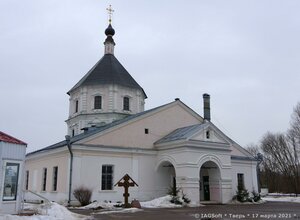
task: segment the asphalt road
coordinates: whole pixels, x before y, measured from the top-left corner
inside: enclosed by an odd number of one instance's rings
[[[77,213],[84,214],[91,217],[88,219],[113,220],[123,219],[134,220],[198,220],[196,219],[203,220],[216,220],[221,219],[225,220],[242,219],[252,220],[255,219],[276,219],[280,220],[285,219],[300,219],[300,203],[276,202],[268,202],[263,204],[254,204],[246,205],[242,204],[236,205],[232,204],[226,205],[209,205],[193,208],[169,208],[143,209],[143,211],[132,213],[122,213],[100,214],[101,211],[81,210],[70,210]]]

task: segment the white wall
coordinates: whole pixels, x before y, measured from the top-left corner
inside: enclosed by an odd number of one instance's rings
[[[159,152],[158,157],[158,161],[170,161],[175,166],[177,183],[183,190],[192,201],[194,203],[199,203],[200,193],[199,182],[201,173],[200,169],[203,164],[209,161],[214,162],[218,167],[220,172],[219,176],[220,180],[220,187],[222,191],[222,194],[220,199],[222,203],[226,203],[232,198],[231,187],[231,166],[230,151],[225,149],[229,147],[227,146],[223,149],[214,149],[212,145],[210,148],[200,147],[189,147],[187,143],[183,143],[183,146],[172,149],[170,149]],[[212,195],[211,199],[216,199],[216,195]]]
[[[130,201],[135,198],[144,201],[153,199],[166,194],[167,189],[171,183],[171,176],[176,172],[177,185],[181,187],[190,199],[195,203],[199,202],[199,182],[201,173],[200,169],[203,164],[208,161],[212,161],[218,166],[220,174],[216,175],[211,174],[211,181],[214,181],[213,176],[218,176],[220,183],[220,189],[223,193],[219,198],[222,203],[226,203],[232,198],[235,193],[236,185],[236,173],[244,173],[246,188],[251,192],[253,187],[257,189],[255,165],[252,161],[232,161],[230,157],[230,151],[209,150],[198,148],[191,148],[185,147],[161,151],[142,149],[114,147],[73,145],[74,158],[73,171],[73,180],[72,191],[78,187],[85,186],[93,190],[92,200],[103,201],[123,201],[124,188],[120,187],[115,187],[111,190],[105,191],[101,190],[101,185],[102,165],[114,165],[114,184],[126,174],[129,174],[137,183],[140,187],[132,187],[129,189],[130,197]],[[61,203],[66,201],[68,197],[68,183],[69,155],[65,151],[64,158],[62,153],[56,156],[39,157],[38,161],[32,159],[26,161],[26,169],[38,170],[39,174],[37,178],[37,186],[41,189],[42,168],[49,166],[51,168],[58,163],[65,167],[64,172],[60,172],[62,180],[57,193],[48,192],[41,192],[37,189],[38,192],[50,199]],[[174,165],[176,170],[167,168],[163,171],[159,168],[162,162],[167,162]],[[217,199],[217,195],[211,194],[211,199]],[[72,194],[72,200],[75,201],[75,199]],[[212,182],[210,187],[214,187]]]
[[[69,170],[69,163],[70,155],[68,151],[67,152],[67,147],[63,147],[56,152],[54,151],[50,152],[42,153],[38,156],[37,155],[27,156],[25,164],[25,169],[29,171],[29,190],[37,193],[45,197],[51,201],[56,201],[60,203],[63,203],[68,200],[68,192]],[[58,166],[57,191],[53,191],[53,167]],[[42,191],[43,168],[47,168],[46,190]],[[42,199],[29,192],[25,192],[25,200],[40,200]]]
[[[13,144],[4,142],[0,142],[0,163],[1,167],[0,172],[0,213],[11,214],[15,214],[19,212],[21,208],[21,201],[23,196],[23,192],[24,170],[24,164],[26,149],[26,145]],[[3,168],[5,167],[6,163],[7,162],[18,163],[19,165],[19,174],[18,179],[17,194],[16,201],[2,201],[3,195],[4,174],[5,175]]]
[[[109,123],[115,120],[118,120],[126,115],[135,114],[144,111],[145,98],[142,90],[125,87],[117,85],[95,85],[93,86],[84,86],[76,89],[70,94],[69,103],[69,119],[67,120],[68,130],[68,134],[72,134],[72,129],[75,129],[75,134],[82,133],[81,128],[91,126],[91,123]],[[98,95],[102,96],[102,109],[94,109],[94,97]],[[123,111],[123,99],[125,96],[129,97],[130,103],[130,111]],[[78,99],[78,112],[75,112],[75,103]],[[115,114],[106,115],[106,113],[113,113]],[[81,115],[83,117],[78,117]]]
[[[155,163],[156,159],[155,152],[135,153],[122,153],[102,152],[104,151],[94,149],[90,151],[88,150],[83,151],[79,150],[74,150],[74,165],[73,186],[73,190],[80,186],[84,186],[89,188],[93,191],[92,200],[103,201],[105,200],[110,201],[123,201],[124,188],[116,186],[111,190],[101,190],[101,185],[102,165],[114,165],[114,176],[113,181],[115,185],[125,174],[129,174],[139,186],[129,188],[130,200],[135,198],[141,200],[141,201],[155,198],[158,194],[155,181],[156,180]]]
[[[237,179],[237,175],[238,173],[242,173],[244,174],[244,178],[245,188],[250,192],[252,192],[254,189],[257,193],[258,192],[257,181],[256,162],[256,161],[236,160],[232,160],[232,187],[233,185],[232,190],[233,195],[235,195],[237,190],[237,184],[238,186]]]

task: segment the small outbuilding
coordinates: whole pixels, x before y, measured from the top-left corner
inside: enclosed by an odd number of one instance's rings
[[[0,131],[0,161],[1,165],[0,172],[0,194],[1,198],[0,203],[0,214],[15,214],[19,213],[21,208],[23,179],[24,175],[24,164],[27,144],[24,142],[7,134]]]

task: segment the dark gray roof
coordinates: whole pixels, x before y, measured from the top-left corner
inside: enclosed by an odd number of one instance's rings
[[[179,128],[175,130],[161,139],[154,143],[157,144],[164,143],[172,141],[181,140],[187,139],[188,138],[196,132],[204,128],[206,124],[207,123],[200,123],[202,124],[197,124],[185,127]]]
[[[142,90],[142,91],[145,96],[145,98],[147,98],[146,94],[143,89],[134,79],[122,65],[113,54],[105,54],[92,68],[73,88],[69,90],[67,94],[69,94],[69,96],[71,91],[72,91],[80,86],[92,85],[107,84],[115,84],[123,86]]]
[[[108,129],[121,124],[129,121],[139,117],[146,114],[154,111],[160,108],[162,108],[172,103],[174,102],[172,102],[161,106],[145,111],[132,115],[126,117],[120,120],[115,121],[106,125],[99,127],[94,127],[93,129],[70,138],[72,139],[70,141],[71,144],[81,140],[90,136]],[[66,146],[67,142],[65,140],[63,141],[62,141],[44,148],[38,150],[33,152],[28,153],[26,156],[32,155],[36,153],[50,150],[55,149]]]
[[[240,156],[232,155],[231,158],[233,160],[241,160],[252,161],[256,161],[258,160],[253,157],[254,156],[249,157],[251,156]]]

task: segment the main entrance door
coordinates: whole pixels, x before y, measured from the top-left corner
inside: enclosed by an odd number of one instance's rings
[[[209,176],[203,176],[203,183],[204,197],[204,201],[208,201],[210,200],[210,196],[209,183]]]

